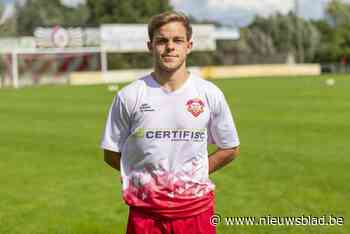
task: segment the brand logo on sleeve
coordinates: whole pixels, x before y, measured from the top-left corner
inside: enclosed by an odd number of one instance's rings
[[[151,112],[155,111],[155,109],[151,107],[151,105],[147,103],[143,103],[142,105],[141,103],[140,110],[142,112]]]
[[[198,117],[200,114],[204,112],[204,104],[202,100],[198,98],[194,98],[196,99],[192,99],[188,101],[187,101],[186,105],[187,109],[194,117]]]

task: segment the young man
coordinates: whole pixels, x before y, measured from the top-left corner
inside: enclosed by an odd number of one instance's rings
[[[225,165],[235,158],[239,152],[239,142],[235,126],[228,106],[222,92],[213,84],[189,73],[186,69],[186,59],[192,48],[192,30],[188,20],[185,15],[175,12],[165,12],[152,18],[148,26],[149,40],[148,47],[154,59],[154,72],[128,85],[118,92],[110,109],[101,145],[104,150],[105,161],[111,166],[121,172],[123,192],[123,198],[130,207],[127,234],[149,234],[164,233],[181,234],[194,233],[211,234],[215,233],[215,227],[210,224],[210,218],[214,209],[214,186],[208,175]],[[208,159],[207,143],[217,144],[218,148]]]

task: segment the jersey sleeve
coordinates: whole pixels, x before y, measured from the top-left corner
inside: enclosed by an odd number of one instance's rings
[[[104,131],[102,137],[100,147],[104,149],[116,152],[121,152],[122,148],[126,141],[129,135],[130,130],[130,116],[126,106],[121,95],[117,94],[109,110],[109,111]]]
[[[216,96],[211,114],[208,131],[209,131],[208,136],[208,144],[216,144],[218,147],[223,149],[228,148],[232,148],[237,146],[240,144],[235,124],[230,109],[222,92],[220,91]]]

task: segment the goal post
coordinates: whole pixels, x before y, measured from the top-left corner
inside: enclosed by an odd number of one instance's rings
[[[51,84],[60,84],[69,83],[69,76],[71,72],[86,71],[97,71],[102,72],[107,70],[107,64],[105,52],[99,47],[85,47],[81,48],[46,48],[24,49],[20,49],[14,50],[10,53],[3,53],[1,57],[3,70],[2,75],[3,80],[2,84],[16,88],[28,85]]]

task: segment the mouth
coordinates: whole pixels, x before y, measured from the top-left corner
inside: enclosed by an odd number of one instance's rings
[[[177,58],[179,56],[173,55],[163,55],[162,57],[165,62],[170,62]]]
[[[176,55],[162,55],[163,58],[175,58],[179,56]]]

